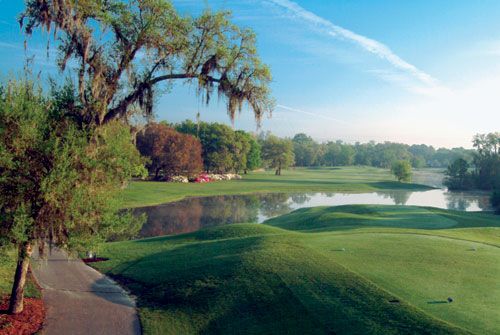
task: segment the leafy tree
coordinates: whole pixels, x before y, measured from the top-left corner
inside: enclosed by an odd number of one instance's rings
[[[261,146],[253,136],[250,136],[249,140],[250,148],[250,149],[247,156],[247,165],[245,171],[246,174],[249,169],[251,171],[256,169],[262,166],[261,150]]]
[[[65,72],[68,62],[77,66],[77,72],[68,71],[77,78],[76,97],[73,88],[56,92],[51,101],[25,83],[2,90],[0,113],[0,176],[2,239],[19,247],[18,261],[9,311],[16,313],[22,311],[23,291],[31,248],[35,241],[44,242],[47,238],[57,245],[72,248],[81,244],[95,243],[114,230],[114,223],[123,221],[116,218],[116,211],[110,210],[109,202],[132,175],[140,170],[141,159],[130,140],[130,129],[126,125],[135,114],[151,117],[156,94],[163,87],[159,84],[179,80],[197,83],[199,93],[208,103],[214,90],[227,101],[227,111],[231,118],[246,104],[252,109],[257,120],[274,106],[267,87],[272,78],[268,67],[261,63],[255,47],[255,34],[249,30],[241,30],[230,22],[228,13],[204,13],[196,19],[179,16],[169,1],[75,0],[28,0],[20,21],[27,36],[37,29],[53,30],[58,44],[60,69]]]
[[[408,148],[408,150],[413,157],[412,158],[412,166],[416,168],[420,168],[424,167],[430,162],[432,158],[435,153],[435,151],[434,147],[425,145],[426,144],[421,144],[419,145],[413,145]]]
[[[325,149],[324,150],[323,158],[322,160],[325,165],[330,166],[336,166],[340,165],[340,160],[339,160],[341,149],[340,144],[335,142],[330,141],[324,145]]]
[[[240,171],[245,171],[249,169],[254,169],[260,165],[260,148],[253,137],[249,134],[243,131],[235,131],[230,127],[224,124],[203,122],[195,123],[189,119],[179,124],[175,125],[175,128],[182,133],[191,134],[199,138],[202,145],[202,153],[205,171],[223,172],[234,171],[238,173]]]
[[[500,133],[480,134],[476,135],[473,140],[473,144],[476,149],[476,153],[473,160],[475,167],[476,187],[485,190],[500,189],[500,154],[499,150],[500,146]]]
[[[446,177],[444,183],[450,190],[461,190],[468,189],[472,187],[472,176],[469,172],[469,164],[465,159],[459,158],[452,163],[447,169],[445,173]]]
[[[77,72],[79,99],[82,103],[81,109],[71,112],[83,123],[101,125],[113,119],[126,117],[138,107],[145,116],[152,115],[155,94],[159,91],[159,84],[179,80],[197,83],[199,94],[203,94],[207,103],[215,89],[220,97],[226,98],[228,112],[231,118],[247,103],[258,120],[273,107],[273,102],[269,95],[270,69],[259,60],[255,43],[255,35],[251,30],[239,28],[230,22],[229,12],[212,13],[208,10],[195,19],[179,15],[168,0],[106,0],[67,1],[53,0],[28,0],[20,21],[29,36],[37,28],[53,30],[58,38],[60,54],[58,64],[63,71],[71,59],[79,67]]]
[[[268,166],[275,169],[275,175],[281,175],[281,170],[290,166],[294,163],[293,144],[291,140],[287,139],[282,139],[277,137],[273,135],[268,135],[262,142],[262,157]]]
[[[354,147],[355,148],[355,152],[354,163],[357,165],[362,165],[371,166],[372,164],[372,160],[371,153],[375,144],[373,143],[375,142],[364,143],[364,144],[357,142]]]
[[[391,172],[395,175],[399,182],[406,181],[410,181],[411,179],[412,173],[412,169],[411,165],[408,161],[400,160],[399,161],[395,161],[392,165],[391,170]]]
[[[235,163],[234,149],[235,141],[235,134],[233,129],[226,125],[218,123],[207,123],[203,122],[199,124],[199,132],[196,127],[196,131],[200,133],[198,136],[202,145],[203,157],[205,170],[220,173],[224,173],[233,170]]]
[[[136,233],[141,224],[129,213],[118,214],[117,194],[132,176],[143,173],[143,161],[130,140],[130,128],[119,121],[112,121],[98,128],[83,129],[71,119],[66,117],[67,105],[73,103],[72,87],[54,92],[53,96],[47,97],[29,82],[16,82],[12,81],[0,88],[0,245],[18,247],[18,257],[9,310],[12,314],[23,311],[23,295],[29,261],[33,246],[37,242],[42,251],[46,240],[61,247],[79,251],[94,247],[109,236],[123,236],[130,226],[129,235]]]
[[[184,174],[191,178],[202,170],[201,145],[198,139],[191,135],[183,134],[176,131],[165,124],[153,124],[148,125],[137,137],[137,147],[143,156],[149,157],[150,161],[148,165],[149,172],[153,174],[157,180],[162,172],[163,177],[169,177]]]
[[[299,133],[294,136],[292,140],[294,148],[295,162],[296,166],[311,166],[316,165],[318,150],[319,145],[310,137],[303,133]]]
[[[339,165],[347,166],[353,164],[355,152],[352,146],[344,144],[345,145],[341,145],[341,147],[339,157]]]
[[[461,190],[475,188],[485,190],[495,190],[500,188],[500,133],[481,134],[475,135],[473,139],[473,145],[475,149],[472,156],[473,170],[469,172],[469,163],[464,159],[460,158],[455,160],[449,165],[446,173],[447,177],[445,182],[448,187],[453,190]],[[458,149],[453,149],[453,151],[458,152]]]
[[[251,137],[247,133],[243,131],[235,131],[235,140],[233,145],[234,159],[234,172],[238,173],[247,169],[248,160],[248,156],[251,147],[250,142]]]

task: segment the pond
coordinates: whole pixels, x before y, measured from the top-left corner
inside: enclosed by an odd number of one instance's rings
[[[486,193],[477,193],[469,192],[463,193],[451,192],[441,189],[435,189],[426,191],[407,191],[401,190],[381,191],[366,193],[276,193],[218,196],[189,198],[181,201],[155,206],[134,209],[135,213],[147,213],[148,219],[141,231],[141,237],[148,237],[192,232],[207,227],[233,223],[254,222],[261,223],[269,218],[288,213],[298,208],[320,206],[332,206],[356,204],[376,204],[429,206],[447,209],[470,211],[490,210],[489,198]]]

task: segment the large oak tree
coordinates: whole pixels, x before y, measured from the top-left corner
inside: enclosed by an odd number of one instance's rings
[[[182,17],[175,10],[171,3],[165,0],[79,0],[29,0],[20,21],[29,36],[37,27],[53,32],[58,36],[59,57],[58,64],[63,71],[70,61],[74,61],[78,68],[77,72],[79,95],[83,108],[72,112],[84,122],[100,125],[114,119],[126,118],[139,109],[146,117],[152,114],[155,94],[162,88],[161,83],[167,84],[176,79],[195,83],[208,104],[214,92],[227,100],[227,110],[231,118],[247,104],[253,111],[257,120],[273,108],[268,86],[271,80],[270,69],[259,60],[255,44],[255,35],[250,29],[241,29],[230,22],[228,12],[211,13],[207,11],[197,18]]]

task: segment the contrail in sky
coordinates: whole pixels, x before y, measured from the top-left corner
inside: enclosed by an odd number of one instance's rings
[[[298,109],[279,104],[275,107],[280,108],[289,111],[304,114],[321,118],[327,120],[339,123],[345,124],[349,124],[348,122],[337,119],[324,115],[316,113],[305,111]]]
[[[305,9],[295,2],[288,0],[268,0],[269,2],[282,8],[293,14],[296,17],[320,27],[324,29],[326,33],[332,37],[349,41],[359,46],[365,50],[387,61],[396,68],[407,73],[424,85],[432,89],[443,89],[435,78],[407,62],[397,55],[388,47],[382,43],[367,37],[358,34],[335,24]]]

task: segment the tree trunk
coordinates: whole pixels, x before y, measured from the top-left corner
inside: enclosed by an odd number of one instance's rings
[[[9,314],[17,314],[23,311],[23,304],[24,290],[32,249],[30,242],[24,242],[19,248],[17,265],[14,280],[13,286],[10,299]]]

